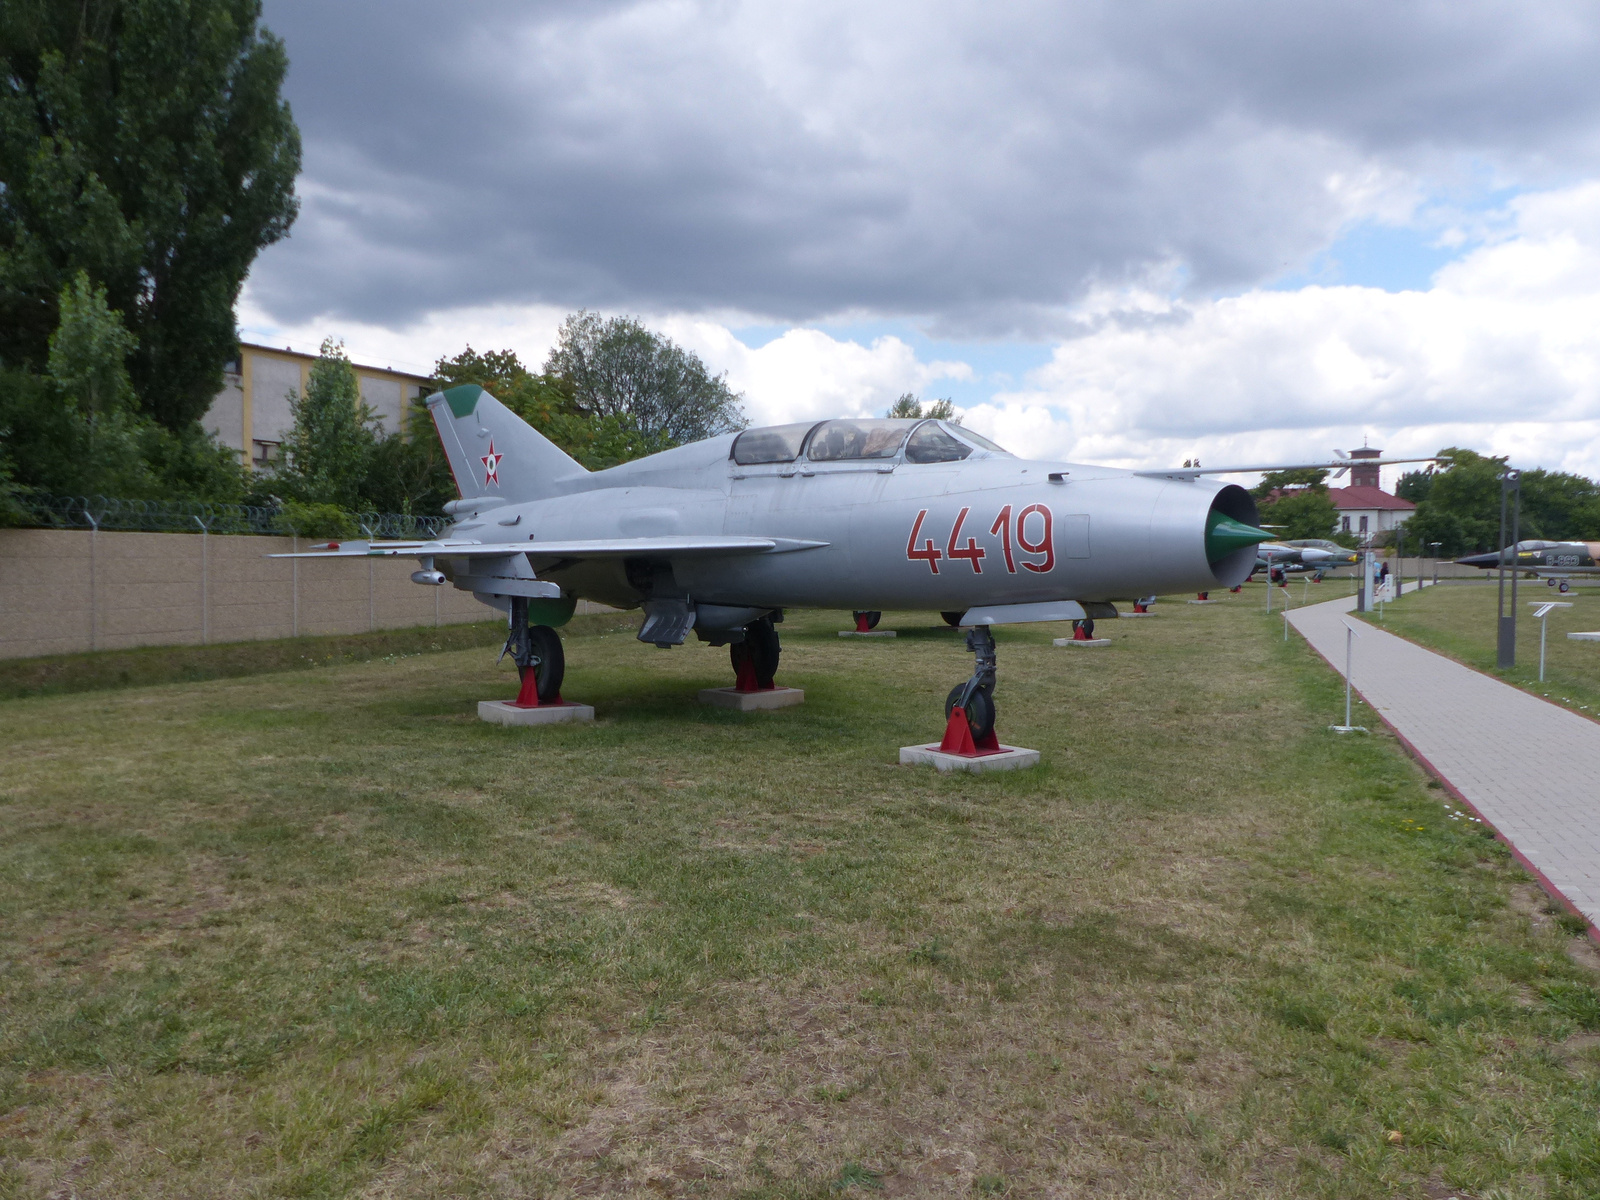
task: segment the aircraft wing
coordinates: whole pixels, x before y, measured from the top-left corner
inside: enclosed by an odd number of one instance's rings
[[[330,543],[327,549],[269,556],[274,558],[385,557],[494,558],[523,553],[534,558],[560,558],[564,559],[708,556],[777,553],[824,547],[826,542],[784,538],[768,538],[731,535],[665,535],[665,536],[486,543],[449,541],[368,543],[364,542]]]
[[[1345,460],[1316,463],[1251,465],[1216,468],[1181,467],[1177,468],[1135,471],[1134,476],[1192,481],[1201,476],[1235,473],[1276,472],[1295,470],[1331,470],[1342,473],[1354,466],[1384,466],[1439,461],[1435,456],[1426,458]]]

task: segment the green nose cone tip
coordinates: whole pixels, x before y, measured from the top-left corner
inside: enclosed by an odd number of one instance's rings
[[[1212,510],[1207,519],[1205,545],[1208,562],[1218,562],[1237,549],[1271,540],[1273,535],[1264,530],[1241,522],[1217,510]]]

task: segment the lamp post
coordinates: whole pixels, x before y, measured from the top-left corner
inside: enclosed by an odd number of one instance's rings
[[[1501,475],[1500,548],[1498,565],[1497,632],[1497,668],[1507,669],[1515,666],[1516,609],[1517,597],[1516,547],[1519,539],[1520,519],[1520,470],[1506,468]],[[1510,608],[1507,610],[1505,593],[1508,568],[1511,576]],[[1506,540],[1508,506],[1511,512],[1510,544]]]

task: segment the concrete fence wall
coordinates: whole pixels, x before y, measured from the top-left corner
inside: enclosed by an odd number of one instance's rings
[[[412,584],[408,576],[418,567],[413,559],[280,560],[263,556],[307,547],[307,540],[271,537],[0,529],[0,659],[103,649],[239,641],[488,620],[499,614],[456,588]]]

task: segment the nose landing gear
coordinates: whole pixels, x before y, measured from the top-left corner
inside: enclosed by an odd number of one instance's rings
[[[971,756],[1001,752],[994,732],[996,711],[993,695],[996,679],[996,651],[991,629],[985,625],[973,627],[966,635],[966,645],[975,655],[974,671],[970,679],[950,690],[946,704],[947,726],[939,748],[942,753]]]

